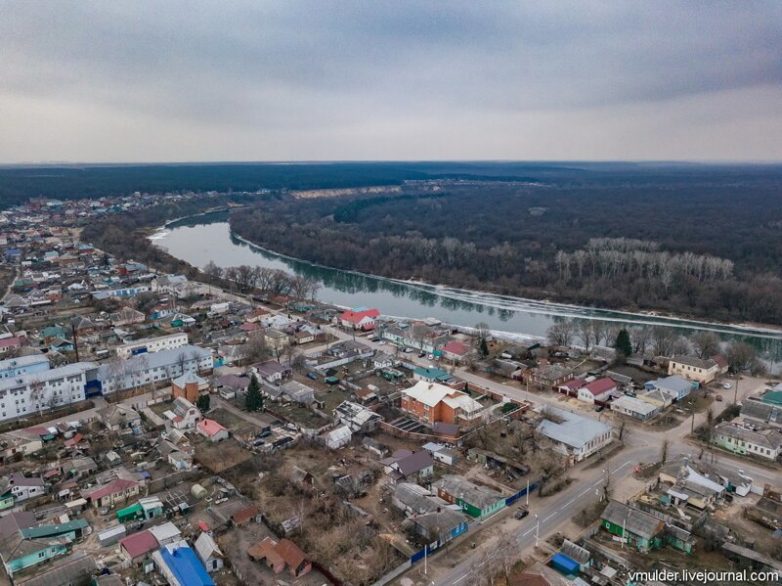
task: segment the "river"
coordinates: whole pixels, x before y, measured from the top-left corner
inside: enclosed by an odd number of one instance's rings
[[[769,328],[721,324],[710,322],[590,308],[470,291],[447,287],[401,281],[330,268],[283,256],[244,242],[231,233],[225,211],[175,221],[155,232],[150,238],[158,246],[194,266],[202,268],[211,261],[221,266],[256,265],[314,277],[321,286],[317,294],[319,301],[345,307],[377,307],[384,315],[422,319],[431,317],[456,326],[471,327],[480,322],[486,323],[492,330],[526,338],[542,338],[557,317],[596,319],[630,325],[647,324],[674,327],[687,334],[695,330],[711,330],[727,338],[742,337],[765,351],[773,349],[776,354],[782,346],[782,332]]]

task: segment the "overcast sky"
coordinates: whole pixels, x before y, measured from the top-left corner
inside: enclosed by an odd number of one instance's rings
[[[0,162],[41,161],[170,161],[495,159],[662,160],[782,160],[782,1],[762,2],[645,2],[421,1],[232,0],[223,2],[0,0]]]

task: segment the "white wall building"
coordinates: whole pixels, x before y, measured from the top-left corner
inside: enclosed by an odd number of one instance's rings
[[[88,371],[97,369],[97,364],[89,362],[80,362],[48,370],[0,380],[0,421],[34,414],[44,410],[84,400]]]
[[[149,384],[165,383],[186,373],[196,373],[210,371],[213,367],[213,358],[210,350],[192,345],[188,345],[177,348],[137,355],[127,359],[104,363],[99,367],[98,376],[102,384],[103,395],[119,391],[136,388]]]
[[[129,358],[134,355],[145,353],[151,353],[179,348],[185,346],[190,342],[187,334],[182,332],[164,336],[140,339],[121,345],[116,348],[116,354],[121,358]]]

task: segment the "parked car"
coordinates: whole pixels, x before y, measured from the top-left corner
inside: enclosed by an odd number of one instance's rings
[[[520,520],[524,518],[529,515],[529,511],[528,510],[525,506],[522,506],[515,512],[514,517],[515,519]]]

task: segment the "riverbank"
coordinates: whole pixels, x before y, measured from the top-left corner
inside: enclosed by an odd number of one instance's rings
[[[479,292],[384,277],[323,266],[272,251],[232,232],[227,222],[217,221],[211,224],[185,225],[176,228],[162,227],[153,234],[154,244],[196,267],[202,267],[211,261],[224,267],[244,264],[274,268],[317,278],[322,285],[319,297],[324,303],[344,307],[370,305],[379,307],[385,314],[417,319],[434,317],[445,323],[467,328],[486,321],[492,330],[511,336],[523,336],[530,340],[545,337],[548,327],[559,318],[589,319],[631,326],[663,326],[675,328],[684,333],[707,330],[724,336],[778,342],[782,337],[782,331],[772,326],[758,326],[746,324],[727,324],[678,316],[658,315],[643,312],[617,311]]]

